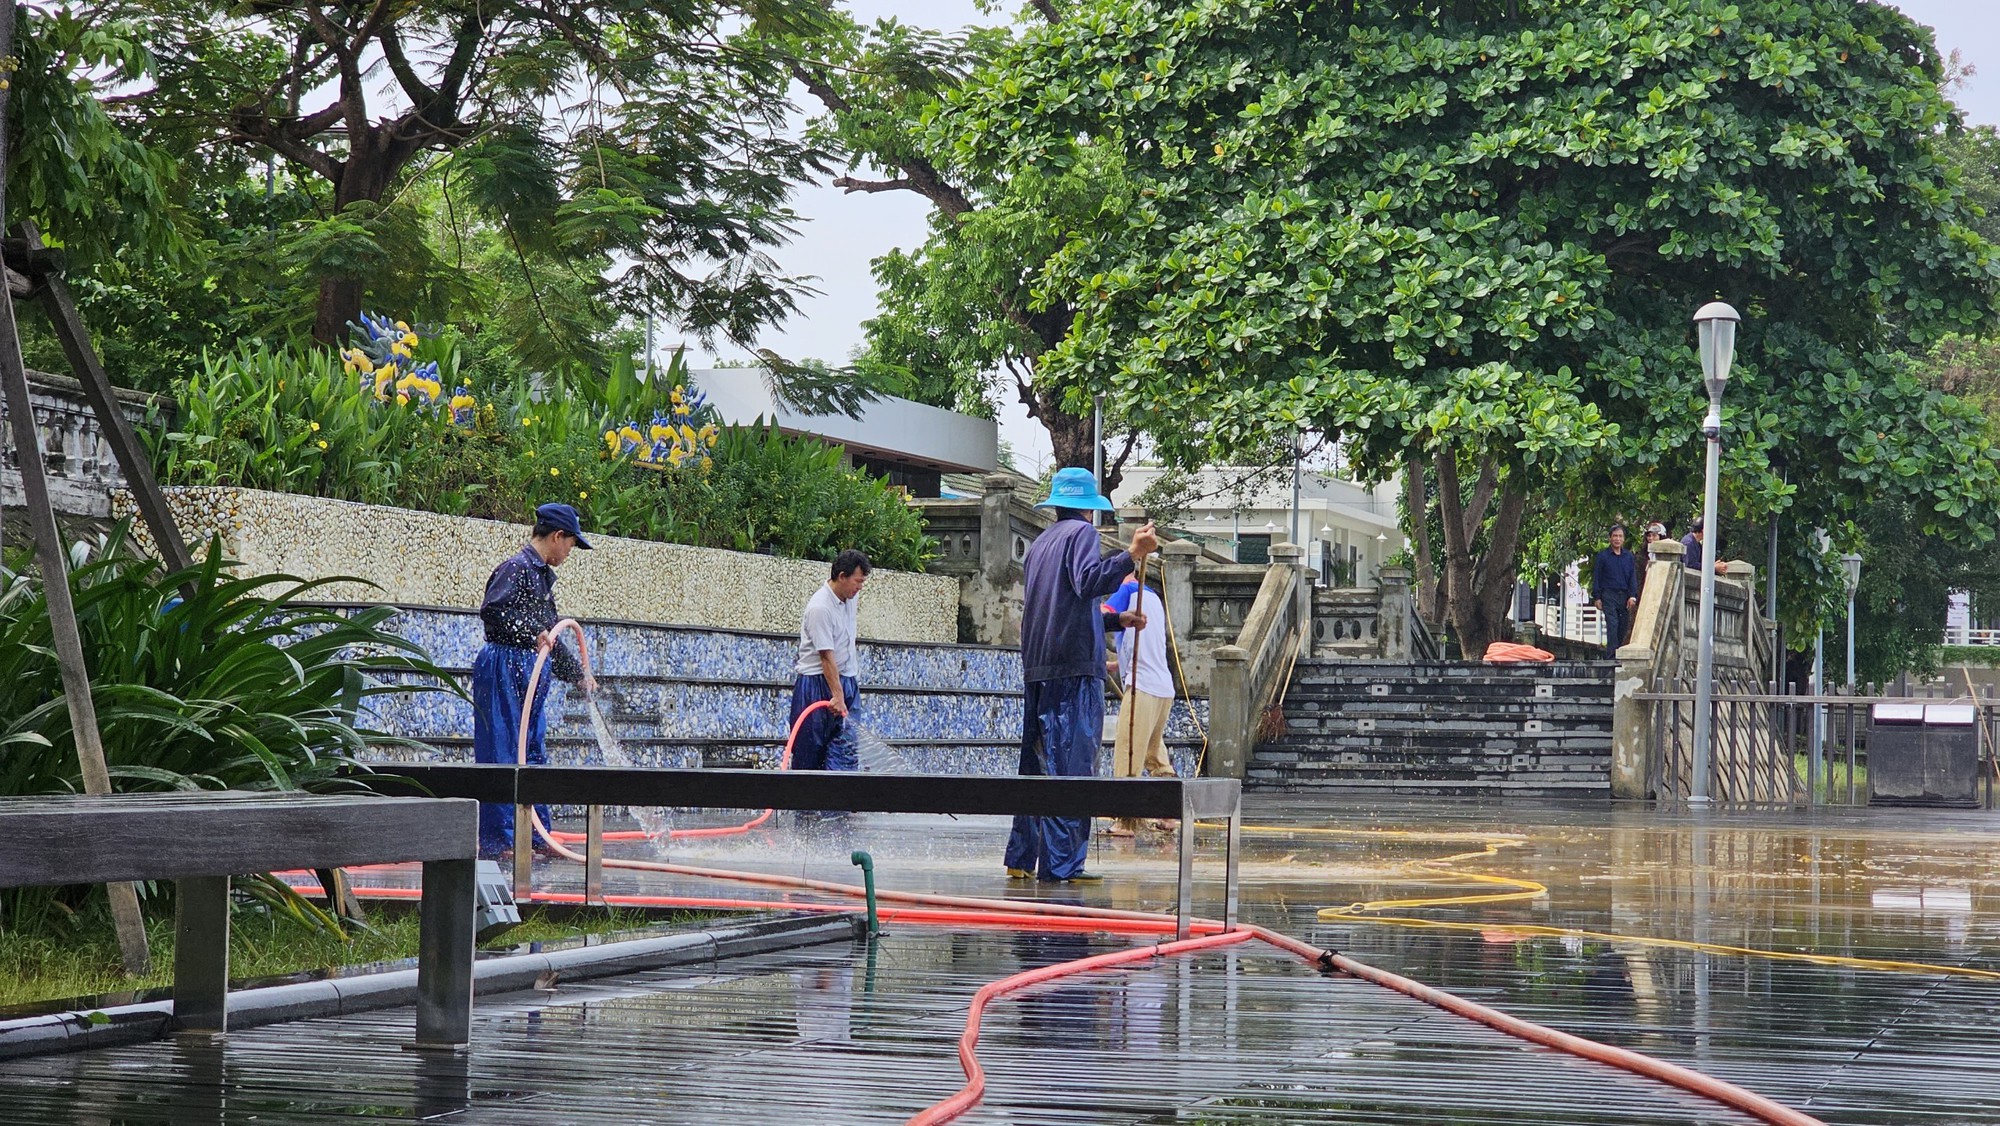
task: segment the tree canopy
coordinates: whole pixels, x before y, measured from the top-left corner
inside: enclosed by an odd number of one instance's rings
[[[1684,510],[1698,489],[1702,392],[1689,315],[1721,296],[1745,314],[1725,410],[1725,506],[1740,517],[1844,528],[1873,498],[1908,498],[1925,533],[1991,539],[2000,479],[1978,412],[1926,385],[1896,351],[1989,322],[1996,261],[1933,146],[1953,118],[1930,34],[1891,8],[1852,0],[1518,0],[1458,3],[1105,0],[1031,35],[978,77],[949,110],[961,160],[989,175],[1058,175],[1114,154],[1132,190],[1090,224],[1078,224],[1036,281],[1039,301],[1074,305],[1075,327],[1041,362],[1083,394],[1100,391],[1187,463],[1304,428],[1338,435],[1373,473],[1412,472],[1412,495],[1443,509],[1440,564],[1453,626],[1466,647],[1484,646],[1503,618],[1524,520],[1545,495]]]

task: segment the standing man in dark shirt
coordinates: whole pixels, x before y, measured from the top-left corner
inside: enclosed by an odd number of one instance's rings
[[[473,662],[474,759],[481,763],[511,764],[517,761],[517,742],[528,681],[539,650],[551,646],[550,667],[556,679],[581,685],[586,693],[594,693],[597,686],[566,645],[549,632],[559,619],[553,598],[554,568],[565,562],[574,548],[592,549],[582,535],[577,512],[567,504],[540,505],[529,544],[496,567],[489,578],[480,611],[486,642]],[[499,803],[481,803],[479,825],[480,856],[501,859],[514,847],[513,807]],[[545,703],[552,681],[544,676],[538,683],[529,719],[527,761],[539,765],[547,762]],[[545,826],[551,824],[547,806],[535,807]]]
[[[1680,541],[1683,547],[1683,564],[1686,568],[1699,571],[1703,565],[1705,546],[1704,518],[1696,517],[1692,522],[1690,530]]]
[[[1101,604],[1159,543],[1150,522],[1134,532],[1128,551],[1102,556],[1097,529],[1088,522],[1091,510],[1110,511],[1113,505],[1099,494],[1095,477],[1087,469],[1072,467],[1057,471],[1049,498],[1036,507],[1056,509],[1056,522],[1038,536],[1024,559],[1024,599],[1021,646],[1025,687],[1020,774],[1094,777],[1103,728],[1105,634],[1127,626],[1144,626],[1144,615],[1136,609],[1119,614],[1104,612]],[[1064,881],[1098,879],[1084,869],[1090,823],[1088,818],[1017,816],[1006,851],[1005,863],[1009,877]]]
[[[1637,603],[1639,588],[1638,571],[1634,555],[1625,549],[1626,528],[1621,524],[1614,524],[1610,531],[1609,546],[1596,554],[1592,562],[1591,588],[1594,604],[1600,611],[1605,622],[1607,656],[1616,661],[1618,648],[1624,644]]]

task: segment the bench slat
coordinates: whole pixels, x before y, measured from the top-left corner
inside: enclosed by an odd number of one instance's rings
[[[167,879],[378,863],[472,858],[476,853],[477,805],[462,799],[393,798],[368,795],[327,795],[220,792],[13,799],[0,802],[0,887]]]

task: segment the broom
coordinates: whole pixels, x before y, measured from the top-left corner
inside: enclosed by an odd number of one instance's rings
[[[1286,726],[1283,710],[1283,699],[1289,687],[1299,650],[1295,647],[1289,657],[1286,671],[1274,699],[1262,709],[1255,727],[1253,742],[1258,744],[1278,741],[1285,734]]]

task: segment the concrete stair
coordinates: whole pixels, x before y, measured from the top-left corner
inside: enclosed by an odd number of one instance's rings
[[[1458,662],[1401,662],[1301,659],[1283,701],[1284,735],[1254,748],[1245,783],[1252,788],[1456,795],[1507,793],[1529,796],[1609,794],[1613,690],[1611,665],[1582,662],[1508,666]]]

